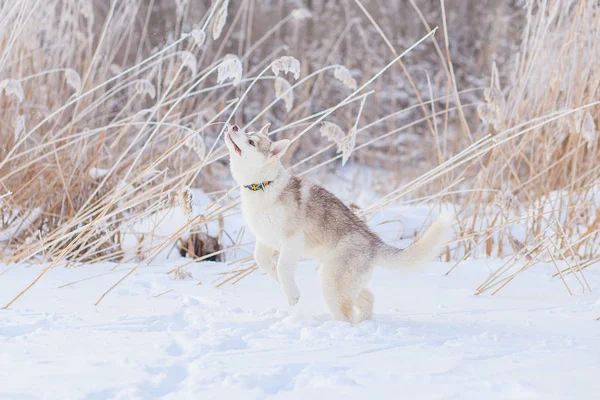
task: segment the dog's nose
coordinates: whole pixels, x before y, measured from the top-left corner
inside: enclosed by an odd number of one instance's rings
[[[232,126],[232,130],[236,132],[240,129],[239,128],[237,124],[236,124]]]

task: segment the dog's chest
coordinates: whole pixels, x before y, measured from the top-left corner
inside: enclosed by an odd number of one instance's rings
[[[281,240],[284,229],[284,222],[282,216],[284,212],[282,207],[269,199],[265,199],[255,195],[256,199],[249,196],[244,196],[249,198],[242,198],[242,210],[244,219],[250,230],[260,241],[277,249],[280,247]]]

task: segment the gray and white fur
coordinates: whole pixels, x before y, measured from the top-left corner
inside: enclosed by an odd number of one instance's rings
[[[245,133],[235,125],[227,130],[225,139],[230,155],[230,165],[232,176],[241,186],[242,213],[249,229],[256,237],[254,256],[258,266],[280,284],[291,307],[298,302],[300,295],[295,279],[295,266],[302,257],[319,258],[319,272],[325,301],[334,319],[355,323],[372,318],[374,296],[367,286],[375,265],[392,268],[402,268],[413,267],[439,254],[447,238],[450,221],[445,218],[439,219],[415,242],[404,250],[387,244],[334,195],[322,187],[290,174],[281,164],[280,159],[290,144],[289,140],[271,141],[268,136],[268,124],[258,132]],[[270,181],[264,190],[252,191],[243,186]],[[274,261],[275,252],[279,252],[278,262]]]

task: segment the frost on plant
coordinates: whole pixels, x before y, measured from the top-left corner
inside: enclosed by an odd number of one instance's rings
[[[92,167],[89,171],[89,176],[93,179],[101,179],[105,177],[108,174],[109,170],[105,169]]]
[[[180,54],[183,66],[187,68],[191,71],[192,75],[195,76],[197,71],[197,61],[195,57],[191,52],[187,51],[181,51]]]
[[[494,203],[502,210],[504,217],[509,220],[515,220],[520,217],[522,207],[519,201],[516,196],[509,192],[498,192],[495,199]]]
[[[145,79],[140,79],[135,82],[135,89],[137,94],[142,95],[147,95],[151,97],[153,100],[156,96],[156,90],[154,85],[149,81]],[[145,111],[147,110],[143,110],[141,111]]]
[[[24,132],[26,128],[25,125],[25,116],[23,115],[18,115],[14,122],[14,138],[16,142],[19,138]]]
[[[296,21],[304,21],[302,20],[308,19],[312,17],[312,14],[308,9],[304,8],[300,8],[293,11],[292,10],[291,17]]]
[[[87,20],[89,25],[92,25],[94,21],[94,9],[93,0],[87,0],[83,1],[79,1],[79,13]]]
[[[278,76],[280,72],[286,73],[290,73],[294,75],[294,79],[298,79],[300,74],[300,62],[293,57],[289,56],[284,56],[272,62],[271,67],[273,73]]]
[[[581,118],[581,122],[577,131],[577,133],[581,135],[582,139],[586,142],[588,149],[592,149],[596,144],[598,139],[598,132],[596,128],[594,120],[589,111],[585,111],[585,112]]]
[[[275,78],[274,86],[276,95],[279,99],[280,96],[284,102],[287,113],[293,108],[293,103],[294,99],[293,95],[293,91],[291,90],[291,86],[288,81],[280,77]]]
[[[118,75],[122,73],[123,71],[123,69],[118,65],[114,63],[112,63],[109,67],[109,71],[114,75]]]
[[[498,132],[503,130],[504,124],[504,119],[503,114],[506,107],[506,102],[505,97],[500,87],[498,71],[495,62],[493,65],[490,86],[484,90],[484,102],[478,105],[477,110],[478,115],[484,124],[491,126]]]
[[[205,126],[208,122],[213,121],[216,117],[217,114],[213,107],[206,107],[197,113],[197,117],[196,117],[193,125],[198,129],[196,130],[200,130],[205,127]]]
[[[330,122],[323,122],[320,129],[321,135],[326,137],[337,145],[337,151],[340,152],[342,148],[344,142],[345,134],[343,130],[337,124]]]
[[[206,149],[205,144],[203,138],[199,134],[195,133],[188,138],[185,143],[185,146],[194,151],[198,156],[201,160],[205,158]]]
[[[477,111],[480,118],[486,125],[492,125],[497,132],[503,130],[503,112],[506,104],[503,93],[497,88],[492,87],[484,89],[484,102],[477,107]]]
[[[193,212],[193,197],[191,189],[185,185],[179,193],[178,200],[181,207],[184,213],[188,220],[192,218]]]
[[[337,152],[342,154],[342,166],[346,163],[355,148],[356,129],[353,127],[347,136],[342,129],[337,124],[330,122],[323,122],[320,130],[321,134],[337,145]]]
[[[243,67],[241,61],[237,56],[231,54],[227,54],[223,59],[221,63],[218,68],[218,73],[217,82],[220,84],[224,82],[229,79],[231,79],[234,86],[238,85],[242,78]]]
[[[356,129],[353,127],[345,139],[342,145],[342,165],[344,166],[350,157],[355,147],[356,141]]]
[[[355,90],[357,89],[357,82],[352,76],[349,70],[344,66],[338,66],[334,71],[334,77],[350,88],[350,89]]]
[[[82,83],[80,75],[73,69],[67,69],[65,72],[65,79],[67,84],[73,89],[75,94],[77,95],[81,93],[82,89]]]
[[[190,33],[195,43],[198,47],[202,47],[204,44],[206,40],[206,33],[201,29],[195,29]]]
[[[146,115],[148,114],[152,114],[152,110],[148,109],[143,109],[139,111],[138,111],[131,119],[133,123],[137,123],[142,122],[146,120]]]
[[[223,0],[223,1],[216,14],[214,18],[212,34],[214,40],[219,38],[226,23],[227,16],[228,10],[228,6],[229,0]]]
[[[20,103],[24,100],[24,92],[20,82],[11,78],[0,81],[0,92],[3,91],[7,95],[13,95],[17,97]]]
[[[178,18],[181,18],[184,14],[186,7],[188,6],[189,0],[175,0],[176,6],[176,13]]]
[[[0,241],[8,241],[24,232],[29,229],[32,224],[41,216],[42,212],[41,208],[38,207],[27,213],[21,217],[19,217],[12,221],[4,230],[0,230]]]

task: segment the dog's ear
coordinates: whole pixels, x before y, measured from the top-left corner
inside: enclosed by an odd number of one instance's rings
[[[261,134],[265,136],[268,136],[269,129],[271,125],[271,123],[268,123],[262,127],[259,132]]]
[[[269,151],[271,155],[279,158],[286,152],[289,147],[291,143],[291,141],[286,139],[283,139],[276,142],[273,142],[270,147]]]

